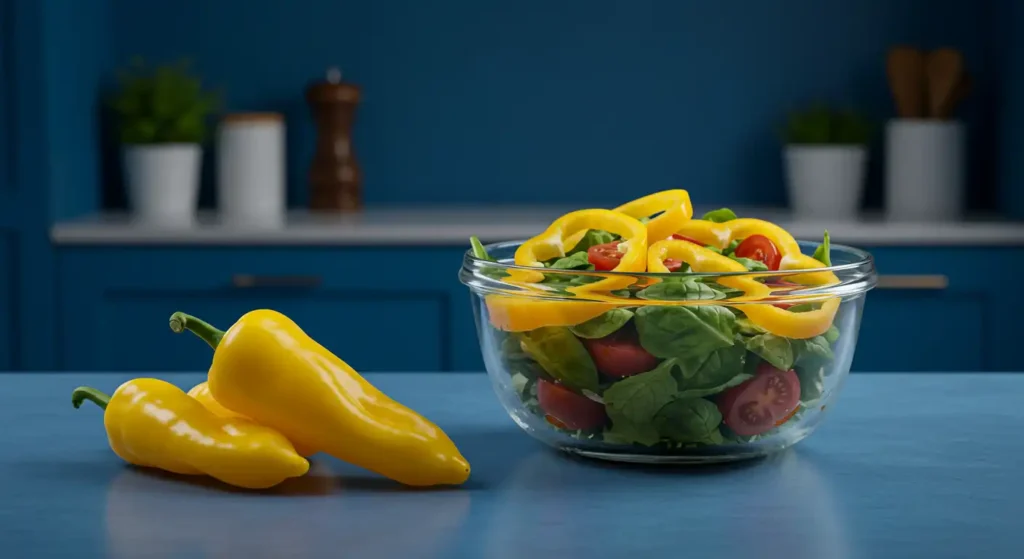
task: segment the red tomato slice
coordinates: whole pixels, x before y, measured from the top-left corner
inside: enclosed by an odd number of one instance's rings
[[[687,241],[698,245],[703,247],[705,244],[697,240],[683,235],[677,234],[673,234],[669,239],[682,240]]]
[[[540,378],[537,387],[537,394],[539,405],[546,415],[549,422],[570,430],[587,430],[599,427],[605,423],[605,411],[603,405],[558,384]]]
[[[588,261],[594,266],[596,271],[608,271],[612,270],[619,265],[622,255],[618,249],[619,241],[613,241],[613,242],[591,246],[588,250]]]
[[[734,252],[735,256],[755,260],[761,261],[771,270],[778,270],[781,262],[781,254],[778,249],[771,240],[762,235],[752,235],[742,241],[736,248]]]
[[[676,272],[683,266],[683,261],[671,258],[667,258],[663,260],[664,266],[671,272]]]
[[[593,359],[598,371],[607,376],[620,378],[634,375],[652,370],[658,365],[659,359],[648,352],[640,345],[634,330],[628,325],[612,335],[598,339],[583,339],[584,344]]]
[[[799,405],[800,389],[799,380],[794,370],[783,371],[774,367],[767,363],[760,363],[755,377],[725,392],[718,402],[719,410],[722,414],[724,423],[737,434],[743,436],[757,435],[769,430],[788,419]]]

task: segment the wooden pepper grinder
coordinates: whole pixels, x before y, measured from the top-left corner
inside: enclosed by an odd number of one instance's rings
[[[341,81],[341,72],[336,68],[331,68],[327,73],[326,81],[315,82],[306,89],[306,97],[318,130],[315,154],[309,172],[310,190],[310,206],[312,210],[341,211],[357,211],[362,209],[362,177],[353,151],[351,133],[355,110],[360,98],[360,90],[356,85]]]

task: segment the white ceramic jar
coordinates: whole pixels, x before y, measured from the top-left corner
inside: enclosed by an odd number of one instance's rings
[[[886,215],[891,219],[902,221],[938,221],[955,220],[962,215],[965,166],[964,124],[954,121],[895,119],[888,122],[886,129],[885,196]]]
[[[282,115],[275,113],[238,113],[225,116],[218,127],[217,138],[217,190],[219,211],[224,221],[233,225],[252,227],[277,226],[284,222],[286,207],[285,123]]]

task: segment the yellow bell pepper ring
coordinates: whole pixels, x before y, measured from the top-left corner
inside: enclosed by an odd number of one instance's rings
[[[241,419],[249,421],[252,420],[241,414],[231,411],[223,406],[214,399],[209,389],[208,382],[204,381],[196,385],[186,394],[196,400],[211,412],[220,417],[230,419]],[[297,453],[304,457],[309,457],[317,452],[294,444]]]
[[[647,229],[639,220],[610,210],[600,209],[588,209],[568,213],[554,221],[544,232],[523,243],[516,251],[514,258],[515,264],[521,266],[543,266],[542,262],[554,258],[564,256],[575,244],[570,245],[568,240],[577,234],[582,234],[591,229],[605,230],[623,238],[618,247],[623,254],[618,266],[611,271],[638,272],[644,271],[647,242]]]
[[[841,301],[837,296],[825,300],[820,308],[812,311],[797,313],[768,304],[748,302],[761,300],[771,294],[770,287],[745,276],[723,276],[717,279],[718,283],[744,292],[744,296],[733,298],[732,302],[745,303],[737,307],[755,324],[775,335],[795,339],[808,339],[825,333],[831,326]],[[738,262],[715,252],[686,241],[676,240],[665,240],[652,244],[648,255],[649,269],[653,272],[668,273],[663,261],[667,258],[674,258],[687,263],[695,273],[744,273],[748,270]],[[821,263],[808,257],[791,259],[789,266],[810,264],[809,259],[820,267]],[[819,277],[831,276],[836,284],[839,280],[830,272],[825,272]]]
[[[225,407],[281,432],[289,440],[305,448],[321,451],[409,486],[460,485],[468,479],[471,467],[445,432],[426,418],[385,395],[334,354],[309,337],[289,318],[273,310],[254,310],[244,315],[225,332],[185,313],[174,313],[169,320],[172,331],[180,333],[188,329],[216,349],[208,375],[209,390],[216,400]]]
[[[496,329],[512,332],[523,332],[546,326],[573,326],[594,318],[616,307],[611,304],[587,301],[549,301],[518,296],[500,295],[487,295],[485,300],[490,322]]]
[[[692,218],[693,212],[691,201],[688,192],[682,189],[672,189],[651,194],[626,203],[612,210],[640,220],[660,212],[658,217],[650,220],[646,225],[648,242],[652,243],[669,237],[685,222]],[[566,246],[571,248],[576,246],[585,234],[585,229],[574,234],[566,242]]]
[[[270,428],[240,419],[217,416],[176,386],[158,379],[142,378],[125,382],[110,396],[90,387],[77,387],[72,394],[72,403],[76,409],[87,399],[104,408],[104,424],[110,445],[115,454],[128,463],[142,467],[151,467],[182,475],[208,475],[228,484],[249,489],[263,489],[275,486],[290,478],[303,476],[309,470],[309,462],[296,453],[291,443],[280,433]]]
[[[677,231],[680,226],[692,218],[693,210],[688,191],[681,189],[671,189],[645,196],[622,205],[613,210],[638,219],[648,217],[657,213],[662,212],[658,216],[650,220],[646,225],[649,244],[667,238]]]
[[[801,254],[799,244],[786,230],[770,222],[753,218],[739,218],[721,223],[704,220],[691,220],[684,223],[674,232],[684,236],[690,237],[705,244],[724,249],[735,239],[742,239],[757,234],[764,236],[772,241],[783,257]]]

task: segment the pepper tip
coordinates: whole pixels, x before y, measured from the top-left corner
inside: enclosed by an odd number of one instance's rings
[[[170,316],[169,323],[170,329],[175,333],[179,334],[185,331],[186,327],[187,318],[185,314],[181,312],[175,312]]]

